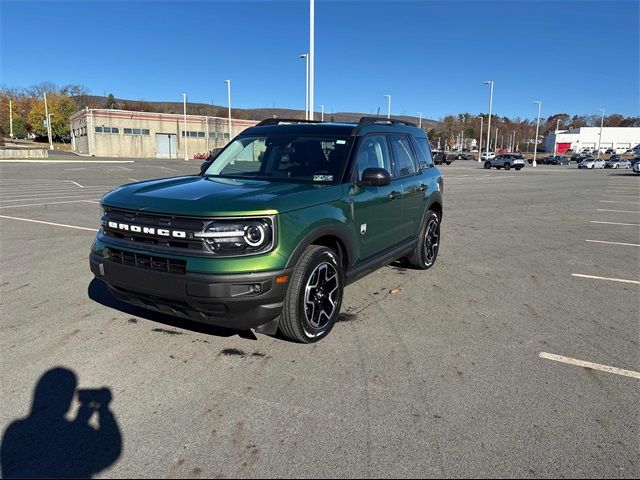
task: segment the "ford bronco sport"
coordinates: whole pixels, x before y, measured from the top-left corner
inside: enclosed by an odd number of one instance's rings
[[[103,280],[116,298],[141,307],[184,318],[234,329],[251,329],[268,334],[279,332],[289,339],[306,343],[320,340],[332,330],[340,312],[344,286],[395,260],[404,259],[418,270],[433,267],[438,254],[443,207],[443,180],[433,163],[430,146],[424,131],[407,122],[365,117],[358,123],[327,123],[293,120],[268,119],[246,130],[227,145],[213,160],[204,163],[200,174],[131,183],[114,189],[102,198],[101,226],[90,252],[90,268],[97,278]]]

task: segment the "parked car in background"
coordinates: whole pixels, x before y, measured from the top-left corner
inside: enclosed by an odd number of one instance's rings
[[[482,153],[481,158],[483,160],[490,160],[496,157],[495,152],[489,151],[491,152],[488,152],[488,155],[486,151]]]
[[[433,150],[433,156],[434,164],[438,165],[442,165],[446,163],[448,165],[450,165],[453,160],[447,153],[441,150]]]
[[[605,167],[605,161],[601,159],[589,158],[587,158],[579,163],[578,166],[579,169],[604,169]]]
[[[486,160],[484,166],[485,169],[489,169],[492,167],[499,169],[503,168],[506,170],[510,170],[511,167],[515,168],[518,171],[524,167],[525,163],[524,159],[518,158],[513,155],[508,154],[504,155],[499,155],[492,159]]]
[[[553,156],[547,158],[546,164],[551,165],[569,165],[570,161],[568,157],[564,156]]]
[[[640,174],[640,161],[638,161],[634,163],[632,168],[634,173]]]
[[[619,158],[613,158],[612,156],[612,158],[606,161],[605,162],[605,168],[622,169],[630,169],[631,167],[631,162],[627,160],[624,160],[618,157]]]

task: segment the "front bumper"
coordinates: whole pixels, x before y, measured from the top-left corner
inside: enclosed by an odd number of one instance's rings
[[[151,270],[115,262],[92,251],[90,255],[90,267],[95,276],[107,284],[111,293],[118,299],[137,306],[191,320],[233,329],[247,329],[254,328],[272,321],[280,315],[288,283],[275,283],[276,276],[291,275],[292,269],[256,273],[221,275],[194,273],[171,273]]]

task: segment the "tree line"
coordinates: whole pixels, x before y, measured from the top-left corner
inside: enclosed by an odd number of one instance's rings
[[[460,144],[460,139],[464,138],[463,145],[468,145],[471,139],[478,140],[482,129],[482,149],[486,149],[487,133],[489,115],[485,113],[475,115],[470,113],[462,113],[457,115],[449,115],[441,119],[440,125],[429,129],[427,133],[433,146],[452,149]],[[533,151],[537,119],[523,119],[519,117],[511,118],[491,115],[491,148],[506,148],[510,145],[522,151]],[[539,134],[539,141],[550,132],[554,132],[557,126],[561,131],[580,127],[599,127],[603,118],[599,115],[570,115],[566,113],[557,113],[548,117],[540,119]],[[640,127],[640,117],[628,117],[615,113],[604,117],[603,127]]]
[[[70,134],[69,116],[84,108],[106,108],[163,113],[182,113],[182,102],[150,102],[142,100],[118,100],[111,92],[107,97],[90,95],[88,89],[81,85],[69,85],[59,86],[50,82],[43,82],[23,89],[9,88],[0,88],[0,133],[7,137],[10,131],[9,118],[9,100],[12,104],[14,135],[22,137],[30,134],[40,137],[46,136],[44,94],[46,94],[54,141],[64,141]],[[479,138],[482,118],[483,134],[483,149],[486,142],[488,114],[461,113],[457,115],[449,115],[437,121],[423,119],[423,125],[433,145],[454,148],[462,136],[467,140]],[[536,119],[509,118],[491,115],[491,140],[493,148],[497,130],[497,147],[507,147],[510,138],[516,139],[513,145],[524,151],[532,149],[535,135]],[[600,115],[570,115],[566,113],[557,113],[541,120],[539,133],[540,139],[555,128],[566,129],[587,126],[600,126]],[[226,108],[220,106],[189,103],[188,114],[226,117],[228,113]],[[640,117],[628,117],[615,113],[604,117],[604,127],[640,127]],[[260,120],[272,115],[265,109],[232,109],[232,117],[237,119]],[[304,118],[304,111],[284,110],[282,116]]]

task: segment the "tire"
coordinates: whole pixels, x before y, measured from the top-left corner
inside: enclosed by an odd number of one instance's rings
[[[484,167],[485,169],[489,169],[491,168],[491,164],[488,160],[487,162],[485,162]]]
[[[516,171],[518,171],[523,167],[514,167]]]
[[[440,239],[440,219],[434,211],[428,210],[426,214],[418,236],[418,244],[411,255],[407,259],[410,265],[418,269],[425,270],[430,269],[436,262],[439,249]]]
[[[510,163],[506,163],[504,164],[504,168],[506,171],[510,170],[511,166]]]
[[[327,336],[333,328],[339,315],[343,294],[345,280],[342,265],[336,253],[327,247],[311,245],[304,252],[295,266],[283,304],[282,314],[279,324],[279,329],[282,335],[291,340],[302,343],[311,343],[316,342]]]
[[[446,165],[451,165],[451,163],[453,162],[450,161],[446,162]]]

